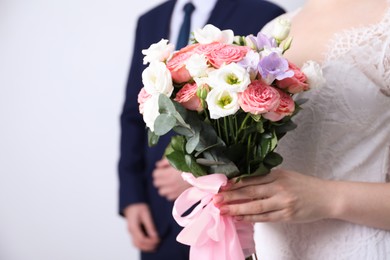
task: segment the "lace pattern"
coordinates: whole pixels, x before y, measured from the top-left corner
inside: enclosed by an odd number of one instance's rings
[[[372,80],[380,87],[380,91],[385,95],[390,97],[390,12],[390,5],[385,12],[383,17],[380,22],[366,26],[347,29],[335,34],[330,41],[325,56],[324,54],[325,59],[324,63],[334,60],[343,60],[357,66],[368,75],[370,75]]]
[[[303,93],[302,98],[308,98],[308,102],[303,105],[303,110],[294,118],[299,126],[281,140],[277,149],[284,158],[282,167],[326,179],[371,182],[390,182],[390,40],[390,5],[381,22],[370,26],[346,30],[335,35],[331,40],[322,67],[327,83],[324,87]],[[256,241],[258,254],[261,259],[282,260],[342,259],[367,260],[381,260],[390,258],[390,232],[336,220],[323,220],[304,224],[269,223],[256,225]],[[269,30],[269,24],[264,30]]]

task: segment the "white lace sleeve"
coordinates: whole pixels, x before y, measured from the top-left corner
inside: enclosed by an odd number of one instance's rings
[[[384,83],[385,83],[381,90],[382,90],[382,93],[390,97],[390,36],[388,36],[386,43],[385,51],[383,61],[383,75]]]

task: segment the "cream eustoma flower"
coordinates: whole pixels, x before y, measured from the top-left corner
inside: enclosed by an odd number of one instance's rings
[[[153,133],[154,129],[154,123],[156,119],[159,115],[159,106],[158,102],[159,98],[159,94],[154,94],[144,103],[143,108],[144,112],[143,115],[143,119],[146,124],[146,125]]]
[[[153,62],[142,72],[142,81],[146,92],[152,95],[159,94],[163,94],[170,97],[174,89],[170,72],[166,66],[163,62]]]
[[[307,83],[309,84],[309,88],[312,89],[318,88],[322,87],[325,83],[326,81],[323,75],[322,69],[320,65],[316,62],[311,60],[306,62],[305,62],[301,69],[302,72],[306,75],[307,79]]]
[[[163,62],[167,60],[173,52],[174,50],[174,45],[172,44],[168,44],[168,40],[164,39],[162,39],[157,43],[152,44],[148,49],[146,49],[142,50],[142,54],[146,55],[143,59],[143,64],[151,63],[154,62],[158,61]]]
[[[224,90],[227,90],[231,92],[243,92],[247,87],[250,83],[250,76],[247,70],[235,63],[229,63],[231,64],[225,65],[220,68],[210,72],[208,78],[208,83],[212,88],[216,88]]]
[[[278,42],[280,42],[286,39],[290,33],[291,23],[290,19],[284,18],[278,18],[275,23],[274,26],[273,30],[271,34]]]
[[[217,119],[221,117],[225,117],[226,116],[235,114],[239,109],[238,97],[237,93],[222,89],[214,88],[207,94],[206,100],[211,119]]]
[[[194,37],[197,42],[203,44],[208,44],[214,42],[226,43],[227,44],[232,44],[234,39],[234,34],[232,30],[224,30],[222,31],[218,28],[210,24],[206,24],[203,29],[196,29],[194,32]]]

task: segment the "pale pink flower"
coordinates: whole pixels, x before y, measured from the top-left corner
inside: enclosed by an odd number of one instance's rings
[[[144,87],[140,90],[140,91],[138,95],[138,99],[137,100],[139,104],[139,112],[142,114],[144,114],[144,103],[153,95],[151,95],[146,91]]]
[[[260,81],[253,81],[248,87],[245,91],[239,94],[239,99],[238,101],[243,111],[248,112],[252,114],[257,115],[266,113],[275,109],[279,106],[280,102],[280,96],[279,92],[275,88],[268,85]]]
[[[294,94],[305,91],[309,89],[309,84],[307,83],[307,79],[305,75],[297,66],[290,62],[289,63],[289,69],[293,71],[295,76],[287,78],[279,81],[276,81],[276,84],[279,88],[284,89],[288,92]]]
[[[197,95],[197,88],[198,88],[196,83],[186,83],[178,92],[174,100],[181,104],[184,107],[189,110],[198,111],[200,111],[199,112],[203,110],[200,99]]]
[[[185,65],[185,62],[190,58],[192,54],[194,49],[199,45],[197,44],[193,44],[185,47],[173,54],[173,55],[166,65],[169,70],[171,73],[173,81],[177,83],[182,83],[190,80],[191,76]]]
[[[278,107],[277,107],[273,110],[263,115],[263,117],[269,120],[274,122],[278,121],[282,119],[286,116],[288,116],[292,115],[295,109],[295,104],[291,96],[287,93],[281,90],[277,89],[279,93],[280,97],[280,102]]]
[[[225,65],[229,64],[233,62],[237,62],[243,60],[250,48],[245,46],[225,45],[220,48],[216,49],[210,53],[206,54],[206,56],[211,64],[216,68],[220,68],[221,66],[225,64]]]
[[[218,49],[220,49],[227,45],[226,44],[217,42],[211,42],[213,43],[205,44],[199,44],[194,51],[195,52],[199,54],[203,54],[205,55],[209,54],[214,51]]]

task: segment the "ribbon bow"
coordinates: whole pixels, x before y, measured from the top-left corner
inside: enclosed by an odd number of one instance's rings
[[[231,216],[221,215],[219,210],[212,201],[214,195],[218,193],[220,187],[226,185],[228,180],[226,176],[222,174],[213,174],[196,178],[190,173],[182,173],[182,178],[193,186],[184,191],[175,201],[173,209],[173,217],[180,226],[184,227],[177,237],[177,241],[190,246],[190,259],[215,260],[215,259],[230,260],[245,259],[245,256],[251,256],[255,251],[255,246],[253,238],[253,223],[235,222]],[[182,216],[188,209],[197,203],[199,203],[187,216]]]

